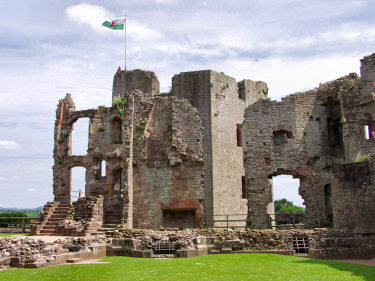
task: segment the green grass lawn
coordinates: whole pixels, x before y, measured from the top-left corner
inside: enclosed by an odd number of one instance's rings
[[[37,269],[11,269],[0,272],[0,280],[28,280],[145,280],[261,280],[375,280],[375,267],[324,260],[269,254],[223,254],[190,258],[168,259],[149,259],[122,257],[107,257],[101,260],[111,263],[105,264],[83,264],[54,266]]]
[[[0,233],[0,237],[8,237],[16,235],[28,236],[30,234],[28,233]]]

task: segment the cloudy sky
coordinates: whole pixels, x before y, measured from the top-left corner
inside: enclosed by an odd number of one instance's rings
[[[53,127],[57,102],[67,92],[71,93],[78,109],[94,108],[100,105],[110,106],[112,81],[116,68],[124,65],[124,34],[120,31],[113,31],[101,26],[104,20],[118,18],[127,13],[128,69],[140,68],[154,71],[158,75],[163,91],[167,91],[173,74],[185,71],[212,69],[223,72],[240,80],[246,78],[266,81],[270,87],[269,95],[274,99],[298,91],[314,88],[321,82],[329,81],[351,72],[359,72],[359,59],[374,52],[375,30],[375,1],[355,0],[308,1],[286,0],[212,1],[150,0],[93,1],[57,0],[15,0],[0,2],[1,19],[0,28],[0,207],[37,207],[52,199],[52,173]],[[87,137],[85,133],[72,138],[77,142],[86,141]]]

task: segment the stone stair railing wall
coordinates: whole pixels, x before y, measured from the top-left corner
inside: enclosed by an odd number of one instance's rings
[[[31,235],[35,235],[40,234],[40,231],[46,224],[56,208],[59,204],[59,202],[54,201],[52,202],[48,202],[44,205],[43,209],[40,213],[40,218],[38,224],[32,225],[31,228]]]
[[[103,221],[103,195],[97,196],[91,196],[80,198],[75,202],[72,203],[72,206],[69,210],[65,218],[59,222],[56,229],[56,233],[62,235],[82,236],[86,236],[97,232],[98,228],[102,227]]]

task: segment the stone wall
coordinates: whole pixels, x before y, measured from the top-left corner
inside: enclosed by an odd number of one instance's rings
[[[181,231],[163,231],[141,230],[126,231],[118,230],[108,234],[111,238],[110,246],[107,249],[107,255],[120,255],[144,257],[156,257],[158,254],[154,252],[157,244],[172,245],[176,252],[168,257],[188,257],[211,254],[232,253],[269,253],[289,255],[294,255],[301,254],[297,248],[295,243],[296,239],[304,239],[307,247],[302,255],[316,258],[325,258],[329,257],[340,258],[367,258],[375,256],[375,239],[364,235],[354,235],[350,232],[324,229],[306,230],[285,230],[281,231],[265,230],[239,230],[188,229]]]
[[[103,257],[106,256],[105,241],[105,236],[93,236],[95,237],[75,238],[57,239],[53,242],[46,242],[43,240],[32,237],[18,237],[0,238],[0,270],[10,268],[8,267],[25,268],[35,268],[42,267],[64,263],[69,259],[86,258],[86,259]]]
[[[186,72],[174,76],[172,80],[172,94],[177,97],[187,99],[191,102],[192,106],[197,108],[203,123],[203,143],[205,162],[205,179],[204,201],[206,217],[212,219],[212,215],[216,216],[215,219],[219,219],[218,215],[227,214],[246,214],[246,199],[242,199],[242,177],[244,173],[242,159],[242,148],[237,139],[237,127],[243,120],[243,112],[247,105],[267,96],[267,85],[263,82],[256,82],[249,80],[243,80],[237,84],[234,78],[211,70],[206,71]]]
[[[365,160],[371,154],[375,153],[373,130],[374,106],[373,95],[369,93],[374,90],[375,85],[373,80],[374,64],[374,55],[362,59],[361,79],[354,73],[330,82],[322,84],[317,88],[306,92],[293,94],[283,98],[281,102],[262,100],[248,107],[245,113],[245,120],[243,124],[244,148],[244,159],[248,205],[248,225],[257,228],[268,228],[267,206],[272,202],[272,177],[281,174],[291,175],[300,180],[299,193],[303,199],[306,207],[306,226],[331,225],[333,220],[335,227],[356,228],[346,225],[354,222],[346,213],[342,214],[344,208],[351,209],[351,203],[345,202],[351,196],[345,196],[346,192],[342,174],[344,167],[337,167],[333,176],[337,178],[331,181],[331,167],[359,160]],[[357,211],[363,214],[370,210],[368,207],[357,205]],[[360,225],[359,220],[357,232],[367,232],[372,226],[367,229]],[[366,188],[359,179],[356,186]],[[366,124],[367,136],[364,130]],[[358,176],[363,176],[359,171]]]
[[[150,93],[154,94],[159,93],[160,87],[158,79],[154,73],[150,71],[146,71],[138,69],[128,71],[117,71],[114,77],[113,85],[112,100],[116,97],[122,96],[126,93],[129,93],[135,90],[138,90],[148,94]]]
[[[60,102],[56,113],[54,183],[55,200],[66,203],[71,202],[71,168],[79,166],[86,168],[86,180],[85,193],[87,197],[100,195],[104,197],[102,221],[106,224],[118,224],[125,223],[127,227],[158,228],[162,227],[163,211],[194,211],[195,228],[201,225],[204,177],[204,169],[201,120],[196,110],[185,100],[179,100],[171,96],[155,95],[155,85],[159,83],[153,73],[135,70],[130,72],[116,73],[115,79],[114,93],[124,93],[114,101],[114,107],[74,111],[74,104],[69,94]],[[74,123],[80,118],[90,118],[89,139],[87,155],[71,155],[71,134],[74,129]],[[129,91],[142,84],[151,94],[146,94],[138,90]],[[86,208],[82,198],[73,209]],[[67,228],[77,228],[80,222],[71,217],[73,226]],[[107,173],[102,175],[102,167],[105,163]],[[128,84],[124,85],[118,79],[125,79]],[[125,86],[124,91],[119,85]],[[180,200],[185,200],[182,206]]]
[[[332,198],[334,202],[333,207],[333,216],[335,228],[339,229],[343,229],[357,233],[375,233],[375,222],[374,218],[375,210],[375,160],[353,163],[337,166],[332,169]]]

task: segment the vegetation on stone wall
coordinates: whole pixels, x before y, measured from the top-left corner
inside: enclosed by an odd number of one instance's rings
[[[127,119],[128,118],[128,114],[126,112],[126,106],[128,102],[126,97],[115,97],[113,100],[113,105],[116,106],[118,112],[121,117],[122,125],[122,129],[127,131],[126,132],[130,131],[129,130],[129,123]]]

